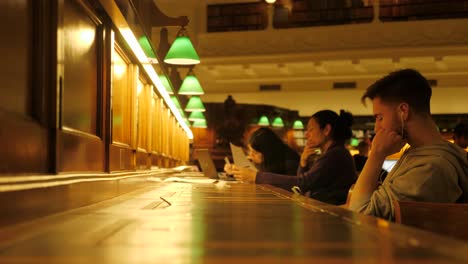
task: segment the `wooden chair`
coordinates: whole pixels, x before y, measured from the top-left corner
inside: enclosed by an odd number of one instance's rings
[[[468,230],[467,226],[468,218],[468,204],[456,203],[437,203],[425,202],[403,201],[398,201],[394,200],[395,216],[396,222],[402,224],[411,226],[448,236],[468,241]]]

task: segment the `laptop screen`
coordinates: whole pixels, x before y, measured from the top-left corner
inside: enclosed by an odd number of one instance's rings
[[[196,149],[195,154],[195,156],[198,160],[202,171],[206,177],[214,179],[218,179],[218,174],[215,166],[208,149]]]
[[[390,172],[393,168],[397,162],[397,160],[393,160],[388,159],[384,160],[384,162],[382,166],[382,169],[387,170],[385,171]]]

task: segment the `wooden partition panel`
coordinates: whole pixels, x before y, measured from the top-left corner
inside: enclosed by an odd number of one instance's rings
[[[38,174],[47,173],[50,169],[48,121],[45,103],[49,101],[48,93],[50,74],[44,72],[42,67],[46,66],[49,73],[54,72],[54,68],[50,66],[50,45],[54,38],[52,32],[54,27],[50,21],[55,17],[50,11],[51,5],[49,1],[37,1],[19,0],[17,1],[0,1],[0,29],[3,37],[0,49],[0,78],[1,82],[0,95],[0,174],[21,174],[25,173]]]
[[[140,169],[141,170],[146,169],[150,169],[151,167],[151,161],[150,154],[149,154],[145,151],[141,150],[137,150],[135,156],[136,154],[136,169]]]
[[[111,144],[109,148],[109,166],[110,172],[119,171],[135,170],[135,152],[130,147],[122,145]]]
[[[74,0],[62,1],[59,10],[58,48],[57,53],[58,60],[59,108],[59,130],[57,134],[57,172],[76,171],[105,171],[105,157],[106,159],[103,137],[103,105],[105,101],[103,97],[103,72],[104,28],[101,22],[85,2]]]
[[[77,131],[65,130],[59,130],[57,134],[57,153],[59,154],[57,157],[58,162],[57,167],[57,171],[61,172],[88,171],[105,171],[105,152],[104,145],[101,139],[97,137],[88,135]]]
[[[34,120],[23,118],[18,118],[10,115],[0,110],[0,139],[2,142],[0,149],[0,174],[32,173],[36,174],[47,173],[49,169],[48,142],[48,131]]]

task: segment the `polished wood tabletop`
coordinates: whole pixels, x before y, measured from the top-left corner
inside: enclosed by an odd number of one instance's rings
[[[33,221],[6,227],[0,229],[0,263],[225,263],[441,263],[468,263],[468,243],[395,224],[369,216],[360,215],[339,207],[328,205],[269,186],[220,181],[213,183],[148,182],[148,187],[102,202]]]

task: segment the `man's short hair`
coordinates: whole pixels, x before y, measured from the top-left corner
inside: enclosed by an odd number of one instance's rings
[[[455,126],[453,134],[458,138],[462,137],[462,136],[468,139],[468,126],[467,126],[463,123],[459,123]]]
[[[414,111],[418,113],[426,113],[430,114],[430,99],[432,94],[432,90],[427,79],[414,69],[404,69],[395,71],[378,80],[367,89],[361,99],[362,103],[365,104],[365,100],[369,98],[372,100],[378,96],[383,102],[393,102],[397,103],[402,102],[406,102],[412,109]]]

